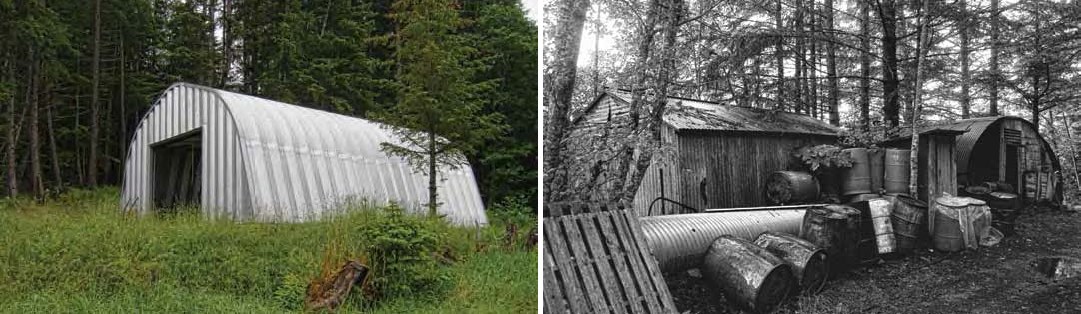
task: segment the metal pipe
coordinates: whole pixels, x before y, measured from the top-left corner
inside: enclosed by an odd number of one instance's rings
[[[705,253],[713,241],[721,235],[731,235],[752,242],[761,232],[770,231],[798,234],[807,205],[803,205],[804,209],[758,210],[754,211],[720,212],[657,216],[639,218],[645,238],[664,273],[699,267]]]
[[[818,207],[823,207],[828,204],[808,204],[806,205],[791,205],[777,206],[755,207],[727,208],[711,209],[707,209],[703,212],[712,213],[735,212],[758,211],[785,210],[787,209],[790,210],[792,209],[801,210]]]

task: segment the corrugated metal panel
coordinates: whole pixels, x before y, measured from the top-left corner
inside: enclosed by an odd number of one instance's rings
[[[769,231],[789,233],[798,235],[804,214],[806,209],[788,209],[780,210],[689,214],[645,217],[640,218],[643,234],[662,270],[668,272],[697,267],[712,241],[722,235],[730,235],[752,241],[762,232]]]
[[[151,208],[151,145],[189,131],[201,129],[203,142],[202,207],[205,214],[243,220],[274,221],[303,221],[316,219],[346,202],[365,201],[378,205],[394,201],[408,208],[420,210],[427,201],[427,176],[412,170],[404,159],[386,155],[379,149],[382,142],[401,143],[379,123],[245,95],[189,84],[181,83],[168,88],[146,115],[134,135],[125,166],[123,206],[145,212]],[[486,224],[487,220],[472,170],[467,165],[457,169],[441,169],[439,212],[453,222],[465,225]]]
[[[839,129],[825,122],[806,115],[783,112],[777,112],[765,109],[726,105],[710,102],[685,98],[669,97],[663,120],[677,130],[701,130],[778,133],[791,134],[806,134],[837,135]],[[625,103],[631,99],[631,95],[626,92],[607,92],[613,98],[618,99]]]

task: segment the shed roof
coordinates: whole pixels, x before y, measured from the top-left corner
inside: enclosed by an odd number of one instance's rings
[[[726,131],[733,132],[754,132],[784,134],[810,134],[836,136],[840,129],[822,121],[806,115],[756,108],[728,105],[712,102],[687,98],[668,96],[668,103],[663,118],[664,122],[676,130]],[[583,111],[587,113],[605,98],[609,97],[626,105],[630,103],[632,96],[630,92],[623,90],[607,91],[600,96]],[[584,114],[575,119],[576,124]]]
[[[245,186],[237,193],[247,193],[246,199],[254,209],[227,209],[222,211],[254,212],[246,219],[300,221],[315,218],[349,200],[366,200],[380,205],[392,201],[412,207],[427,203],[427,175],[416,171],[402,158],[386,154],[380,148],[382,142],[402,144],[384,125],[372,121],[284,103],[267,99],[186,83],[177,83],[166,90],[146,114],[134,135],[125,170],[125,201],[145,199],[149,175],[145,152],[154,144],[196,129],[207,129],[203,146],[218,147],[227,146],[236,147],[226,150],[237,152],[212,155],[204,153],[205,158],[237,159]],[[439,211],[455,222],[468,225],[487,222],[477,186],[469,164],[456,169],[442,168],[440,174]],[[228,183],[203,181],[203,207],[214,200],[205,199]],[[204,169],[204,178],[216,178],[208,172],[231,169]],[[143,208],[150,203],[143,200]]]

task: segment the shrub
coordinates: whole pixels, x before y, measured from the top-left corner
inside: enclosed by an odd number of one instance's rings
[[[357,233],[362,242],[361,248],[369,258],[372,270],[369,275],[370,296],[373,300],[406,296],[414,296],[423,294],[436,295],[444,288],[449,281],[447,276],[440,269],[435,255],[442,246],[446,235],[432,224],[442,224],[429,218],[405,214],[400,206],[391,205],[385,208],[386,215],[375,216],[374,220],[359,227]]]

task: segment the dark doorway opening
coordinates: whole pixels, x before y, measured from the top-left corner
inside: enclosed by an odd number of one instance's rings
[[[199,207],[201,199],[201,158],[202,152],[201,129],[197,129],[152,145],[153,185],[153,202],[155,207],[164,210],[194,207]]]
[[[1004,181],[1016,187],[1014,192],[1020,194],[1021,188],[1023,186],[1019,176],[1020,172],[1019,163],[1020,147],[1016,145],[1007,144],[1005,148],[1005,166]]]

